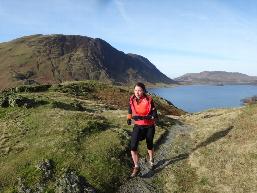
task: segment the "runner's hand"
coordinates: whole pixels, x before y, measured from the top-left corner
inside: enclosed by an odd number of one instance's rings
[[[127,124],[130,125],[131,125],[131,119],[127,119]]]

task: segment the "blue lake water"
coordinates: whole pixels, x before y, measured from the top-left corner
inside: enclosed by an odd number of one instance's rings
[[[242,105],[241,99],[252,96],[257,95],[257,86],[251,85],[226,85],[222,86],[208,85],[190,85],[188,86],[181,86],[169,88],[154,88],[148,89],[148,91],[164,98],[168,100],[178,107],[188,112],[196,112],[214,108],[223,108],[238,107]]]

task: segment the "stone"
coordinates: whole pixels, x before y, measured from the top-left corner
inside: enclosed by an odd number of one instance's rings
[[[78,176],[77,172],[73,170],[67,170],[58,181],[56,187],[56,193],[94,193],[97,191],[87,183],[84,177],[80,176]]]

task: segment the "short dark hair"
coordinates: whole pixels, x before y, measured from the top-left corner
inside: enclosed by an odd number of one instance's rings
[[[134,87],[135,89],[136,86],[141,87],[144,93],[146,93],[147,92],[144,84],[140,82],[137,82]]]

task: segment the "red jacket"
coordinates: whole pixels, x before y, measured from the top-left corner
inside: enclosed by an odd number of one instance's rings
[[[139,99],[136,98],[135,95],[132,95],[130,98],[130,107],[132,115],[129,112],[128,118],[130,118],[134,116],[142,116],[142,117],[150,115],[154,107],[152,98],[150,97],[152,96],[145,95],[143,96]],[[155,124],[155,120],[153,119],[145,119],[141,120],[135,120],[135,124],[138,125],[151,125]]]

